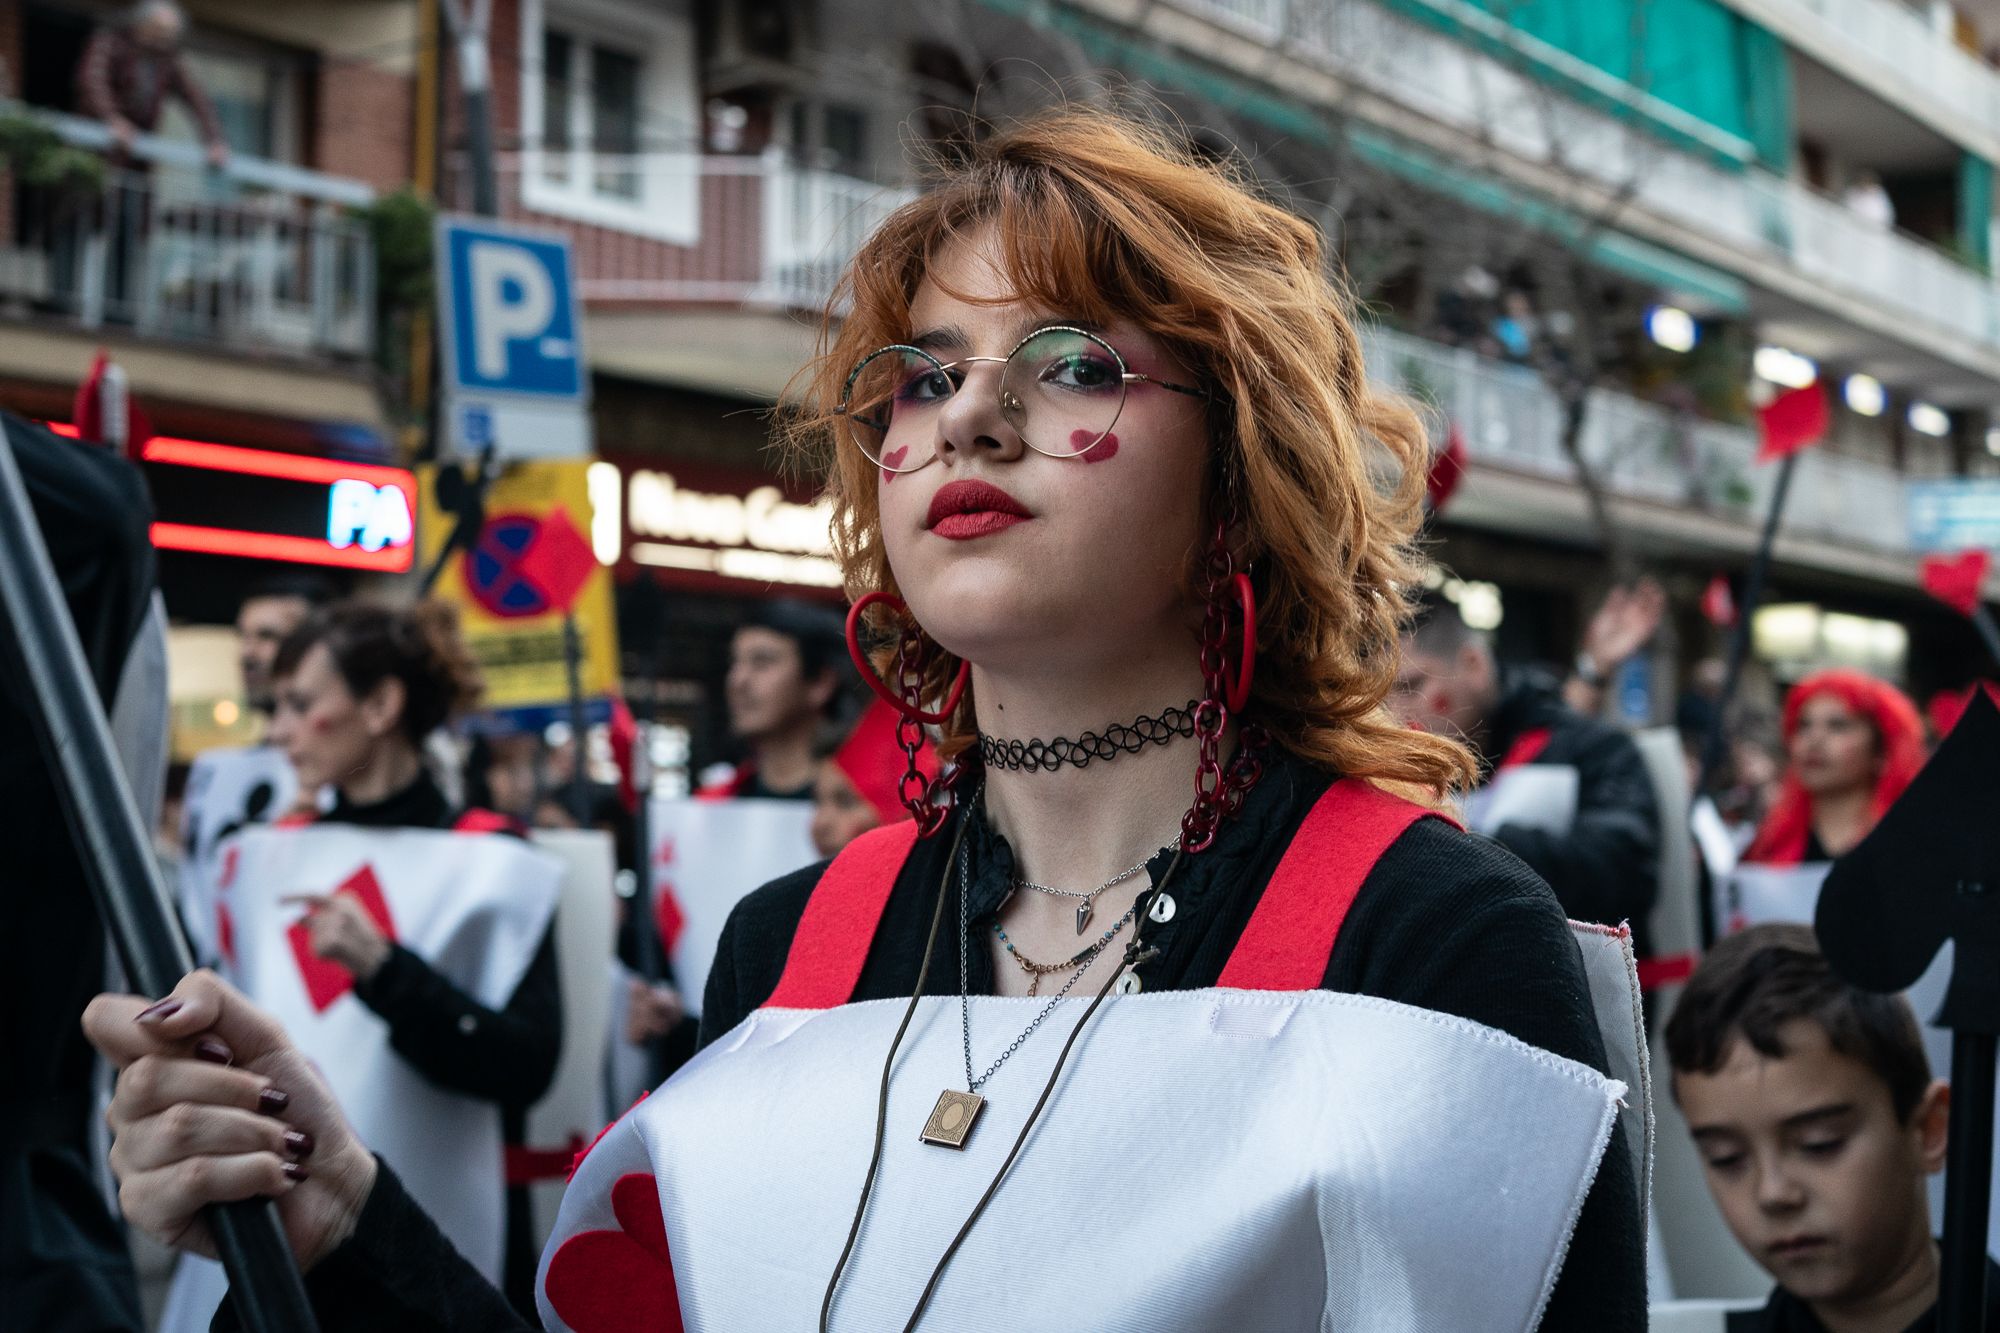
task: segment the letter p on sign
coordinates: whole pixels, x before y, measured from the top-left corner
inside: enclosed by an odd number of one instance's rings
[[[555,308],[555,292],[546,267],[531,253],[514,244],[475,240],[469,246],[469,258],[474,326],[475,368],[482,379],[505,379],[509,365],[509,343],[541,336],[547,328]]]

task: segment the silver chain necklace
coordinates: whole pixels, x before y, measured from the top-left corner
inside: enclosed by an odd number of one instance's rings
[[[1094,914],[1094,899],[1108,890],[1131,879],[1146,869],[1153,859],[1172,848],[1172,843],[1148,854],[1141,860],[1090,891],[1084,892],[1067,890],[1034,882],[1018,875],[1013,878],[1014,886],[1049,896],[1076,900],[1076,934],[1083,935]]]

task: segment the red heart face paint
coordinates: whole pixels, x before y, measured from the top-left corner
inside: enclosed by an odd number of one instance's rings
[[[1107,433],[1093,445],[1091,442],[1095,436],[1095,432],[1080,429],[1072,432],[1070,441],[1072,448],[1081,452],[1075,455],[1087,463],[1100,463],[1108,461],[1116,456],[1119,446],[1117,436],[1112,433]]]
[[[891,469],[899,469],[910,451],[907,445],[883,454],[881,460],[882,484],[887,485],[899,474]]]

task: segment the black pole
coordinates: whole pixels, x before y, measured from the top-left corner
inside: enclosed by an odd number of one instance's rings
[[[1994,662],[2000,665],[2000,631],[1991,612],[1982,604],[1976,604],[1972,612],[1970,618]]]
[[[566,612],[563,626],[564,656],[568,689],[568,709],[572,733],[573,762],[570,783],[570,805],[580,828],[588,828],[590,814],[588,794],[586,714],[581,682],[582,647],[574,613]]]
[[[1953,1152],[1945,1183],[1944,1222],[1938,1333],[1984,1333],[1988,1269],[1987,1249],[1995,1104],[1996,1036],[1961,1029],[1954,1032],[1948,1131]]]
[[[10,441],[0,426],[0,624],[0,649],[27,692],[23,707],[31,717],[59,792],[100,912],[131,984],[149,998],[166,995],[193,967],[193,959],[172,907],[147,833],[120,768],[107,721],[45,546]],[[252,1333],[310,1333],[318,1327],[272,1204],[266,1199],[213,1206],[206,1212],[241,1320]]]
[[[473,0],[473,14],[463,16],[457,8],[461,0],[438,0],[439,8],[455,47],[467,133],[466,138],[472,190],[472,211],[481,216],[498,216],[498,203],[491,94],[491,72],[488,32],[491,0]]]
[[[1723,687],[1708,728],[1701,753],[1701,765],[1692,796],[1698,799],[1709,792],[1723,757],[1726,717],[1740,684],[1742,672],[1747,659],[1754,614],[1762,598],[1776,536],[1800,451],[1793,451],[1782,458],[1757,549],[1746,580],[1745,593],[1731,640]]]

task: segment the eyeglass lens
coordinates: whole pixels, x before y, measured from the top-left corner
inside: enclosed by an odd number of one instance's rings
[[[1071,457],[1088,451],[1112,429],[1122,408],[1126,386],[1122,361],[1106,343],[1081,332],[1053,328],[1037,334],[1016,348],[1004,364],[998,389],[1001,416],[1029,447],[1055,457]],[[866,357],[849,378],[848,413],[857,442],[872,461],[894,470],[907,470],[928,460],[935,438],[937,410],[955,393],[966,375],[962,367],[949,367],[913,348],[889,347]]]

